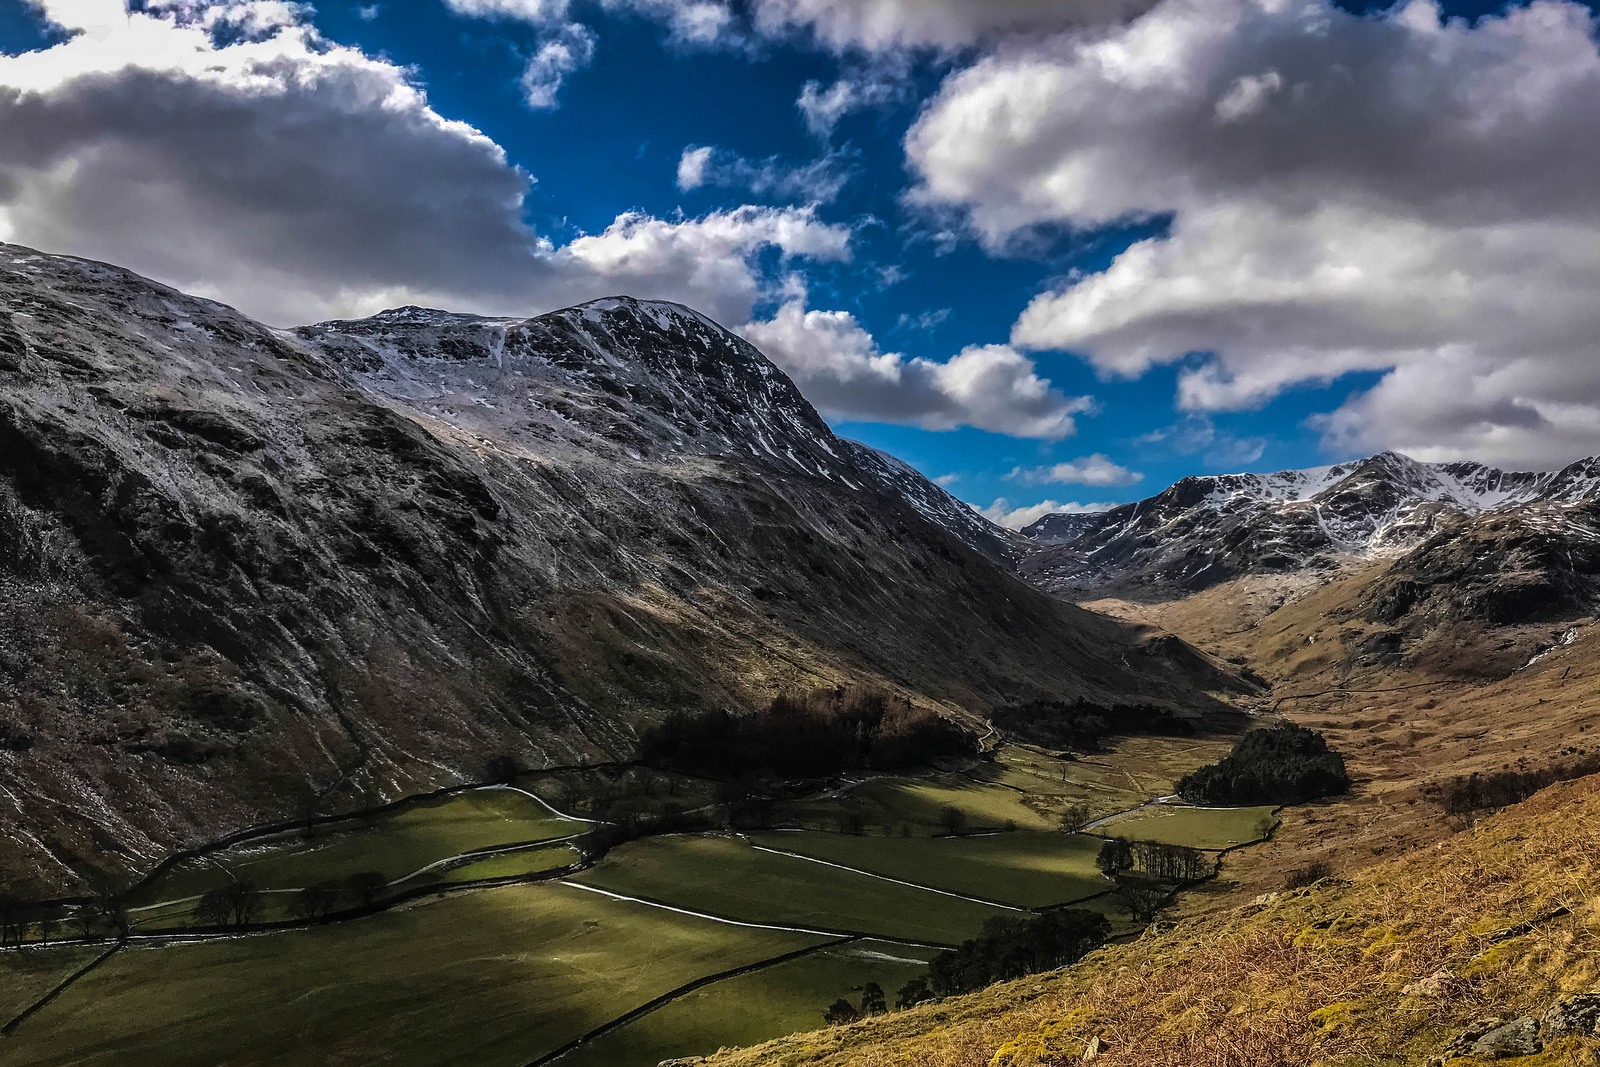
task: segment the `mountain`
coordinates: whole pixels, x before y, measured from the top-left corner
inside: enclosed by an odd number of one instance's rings
[[[364,388],[441,420],[545,452],[622,451],[630,461],[677,453],[753,459],[788,474],[826,479],[858,491],[870,489],[894,494],[971,547],[997,559],[1016,554],[1015,539],[897,458],[833,434],[789,379],[751,345],[686,306],[623,297],[599,300],[532,319],[493,319],[406,306],[355,322],[329,322],[296,329],[295,335],[336,363]]]
[[[1026,538],[1038,544],[1065,544],[1097,528],[1101,524],[1103,512],[1054,512],[1046,515],[1028,526],[1023,533]]]
[[[1243,575],[1330,572],[1350,563],[1396,558],[1437,536],[1460,537],[1462,527],[1483,516],[1511,517],[1511,521],[1560,526],[1571,509],[1585,507],[1596,498],[1600,463],[1587,459],[1558,472],[1506,472],[1475,463],[1426,464],[1390,451],[1366,459],[1315,469],[1184,478],[1156,496],[1096,515],[1046,516],[1022,532],[1038,545],[1021,568],[1036,585],[1060,593],[1083,596],[1137,589],[1152,595],[1186,595]],[[1590,536],[1574,527],[1571,534],[1581,540]]]
[[[748,343],[683,306],[614,298],[527,319],[484,318],[413,308],[282,332],[114,267],[0,244],[0,545],[0,727],[7,841],[0,868],[66,884],[90,868],[144,868],[174,846],[305,807],[343,811],[483,775],[496,758],[534,767],[630,759],[639,727],[678,709],[759,707],[782,689],[872,681],[961,717],[1030,698],[1151,701],[1196,707],[1231,680],[1182,643],[1088,612],[1031,589],[1001,565],[1016,543],[898,461],[834,435],[788,379]]]

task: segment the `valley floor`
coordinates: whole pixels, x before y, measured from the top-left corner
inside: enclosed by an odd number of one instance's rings
[[[653,1067],[659,1060],[748,1044],[815,1026],[825,1005],[874,981],[893,996],[937,951],[976,935],[988,919],[1073,903],[1107,913],[1118,931],[1135,931],[1093,863],[1101,837],[1060,831],[1062,815],[1073,804],[1104,832],[1177,841],[1216,851],[1261,838],[1275,822],[1268,809],[1199,810],[1147,803],[1171,793],[1175,778],[1227,750],[1226,739],[1129,738],[1100,755],[1074,760],[1011,744],[966,769],[843,780],[816,797],[777,804],[768,831],[651,835],[590,857],[587,834],[597,823],[651,810],[697,811],[714,805],[714,784],[631,767],[581,774],[523,776],[515,785],[461,791],[292,830],[262,833],[170,863],[133,893],[127,944],[77,942],[80,932],[59,926],[51,943],[0,951],[0,1007],[5,1013],[0,1065],[90,1064],[355,1063]],[[364,874],[379,887],[372,905],[311,922],[297,913],[301,888]],[[261,891],[261,908],[245,929],[218,929],[196,913],[205,891],[246,879]],[[954,811],[963,832],[947,834]]]

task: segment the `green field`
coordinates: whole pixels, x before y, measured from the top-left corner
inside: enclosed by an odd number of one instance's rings
[[[625,895],[641,897],[743,921],[785,924],[952,945],[975,935],[987,919],[1014,912],[825,866],[802,859],[761,852],[742,840],[717,836],[674,836],[637,840],[612,851],[600,864],[572,880]]]
[[[527,876],[559,869],[575,863],[582,857],[578,850],[569,845],[557,846],[499,854],[439,873],[438,880],[443,883],[452,884],[490,879]]]
[[[1059,824],[1059,815],[1047,813],[1051,807],[1060,808],[1064,802],[1058,797],[1040,796],[1035,803],[1048,811],[1044,814],[1027,804],[1021,792],[996,783],[978,781],[964,774],[945,774],[924,778],[880,778],[861,784],[839,797],[791,802],[776,806],[774,825],[838,831],[849,816],[855,814],[867,828],[876,832],[928,837],[943,833],[942,820],[946,808],[956,808],[964,817],[966,830],[997,830],[1010,829],[1055,830]]]
[[[265,890],[299,888],[325,881],[338,881],[360,871],[378,871],[391,881],[412,875],[429,865],[466,852],[564,837],[583,831],[585,824],[555,816],[540,803],[523,793],[507,789],[483,789],[414,804],[365,819],[346,820],[317,829],[310,837],[296,831],[245,843],[184,862],[141,891],[133,902],[135,907],[196,896],[231,878],[248,878]]]
[[[931,952],[891,943],[864,941],[820,949],[797,959],[708,985],[598,1038],[561,1059],[562,1067],[655,1067],[661,1060],[707,1054],[721,1047],[745,1046],[821,1026],[823,1009],[841,996],[860,1003],[860,986],[876,981],[885,991],[891,1007],[900,986],[921,973]]]
[[[962,813],[965,831],[1056,830],[1070,804],[1086,804],[1090,818],[1101,818],[1172,792],[1179,777],[1226,754],[1230,746],[1226,741],[1184,738],[1133,737],[1115,739],[1103,753],[1066,759],[1033,746],[1008,743],[997,747],[993,760],[980,762],[968,771],[915,777],[880,778],[849,788],[836,797],[780,803],[775,809],[774,826],[843,832],[853,819],[872,833],[933,837],[944,833],[944,812],[951,807]]]
[[[1182,845],[1211,850],[1222,849],[1261,840],[1276,821],[1272,805],[1227,809],[1203,808],[1173,805],[1158,807],[1109,822],[1095,829],[1095,834]]]
[[[1106,891],[1110,886],[1093,863],[1103,842],[1094,836],[1058,833],[1011,833],[938,839],[858,836],[802,831],[750,835],[752,843],[873,872],[906,881],[1026,908],[1037,908],[1079,900]]]
[[[1147,798],[1146,792],[1132,789],[1134,783],[1124,774],[1108,766],[1086,760],[1064,760],[1027,746],[1002,745],[996,752],[994,763],[980,766],[972,774],[1022,792],[1081,801],[1090,804],[1092,814],[1105,814],[1137,805]]]
[[[1271,821],[1268,807],[1226,810],[1165,806],[1121,817],[1089,835],[1059,833],[1062,812],[1080,802],[1099,817],[1171,792],[1172,779],[1215,757],[1222,742],[1132,738],[1076,760],[1009,743],[967,772],[880,778],[846,786],[832,796],[777,803],[775,824],[802,830],[646,837],[621,846],[578,875],[561,875],[583,855],[565,840],[587,830],[515,789],[475,790],[318,827],[314,834],[282,833],[191,860],[140,891],[132,914],[140,930],[180,927],[193,921],[194,897],[233,878],[250,878],[266,893],[261,921],[283,920],[299,888],[378,870],[397,892],[434,886],[455,890],[347,922],[194,943],[124,948],[0,1042],[0,1065],[388,1064],[397,1067],[451,1064],[520,1067],[689,984],[707,983],[612,1029],[562,1059],[563,1067],[643,1067],[815,1027],[826,1005],[876,980],[892,998],[937,949],[975,936],[988,919],[1072,903],[1109,915],[1118,934],[1137,929],[1094,865],[1103,834],[1216,849],[1255,840]],[[705,806],[711,786],[637,769],[600,769],[532,783],[561,808],[615,813]],[[0,952],[0,1010],[15,1016],[105,947]],[[543,875],[545,881],[474,890],[464,882]],[[946,812],[962,812],[962,833],[945,837]]]
[[[518,1067],[688,982],[827,941],[818,937],[734,926],[598,896],[570,886],[545,884],[462,894],[332,927],[194,944],[125,948],[0,1043],[0,1062],[9,1067],[32,1065],[160,1064],[164,1067],[213,1067],[217,1064],[396,1064]]]
[[[0,953],[0,1025],[7,1023],[105,950],[107,946],[62,946],[58,947],[37,947]],[[0,1039],[0,1052],[5,1048],[4,1039]]]

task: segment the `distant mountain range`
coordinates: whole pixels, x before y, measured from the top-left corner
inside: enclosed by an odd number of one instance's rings
[[[1161,702],[1197,707],[1230,682],[1197,652],[1031,589],[1011,573],[1018,543],[898,460],[834,435],[786,376],[747,342],[686,307],[617,297],[527,319],[484,318],[409,307],[358,320],[281,331],[114,267],[0,244],[0,545],[0,752],[10,828],[0,870],[61,882],[71,870],[142,865],[178,843],[292,811],[308,793],[323,810],[343,810],[482,776],[498,757],[534,767],[630,758],[639,728],[675,710],[760,707],[782,689],[868,681],[975,719],[1000,704],[1036,699]]]
[[[1428,464],[1392,451],[1361,460],[1305,470],[1185,478],[1157,495],[1098,514],[1049,514],[1022,532],[1038,546],[1021,565],[1024,577],[1044,589],[1076,597],[1133,591],[1149,594],[1186,595],[1245,574],[1329,571],[1348,564],[1401,557],[1419,551],[1434,553],[1476,531],[1518,529],[1528,539],[1588,545],[1596,540],[1595,503],[1600,497],[1600,459],[1583,460],[1556,472],[1509,472],[1470,462]],[[1588,570],[1563,583],[1574,596],[1588,585]]]

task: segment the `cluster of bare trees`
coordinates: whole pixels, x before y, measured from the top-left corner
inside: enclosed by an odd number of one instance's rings
[[[1509,806],[1528,798],[1541,789],[1556,782],[1587,776],[1600,770],[1600,753],[1589,753],[1570,761],[1537,768],[1517,767],[1458,776],[1431,790],[1448,813],[1461,814]]]
[[[1118,838],[1105,841],[1096,859],[1097,868],[1117,883],[1117,895],[1136,922],[1148,922],[1165,903],[1178,886],[1209,877],[1214,871],[1214,863],[1203,851],[1187,846]]]
[[[19,946],[30,939],[30,934],[42,942],[48,942],[61,924],[62,910],[54,906],[39,904],[21,896],[6,894],[0,896],[0,946],[11,947]]]
[[[86,899],[75,902],[44,900],[39,892],[27,887],[20,889],[0,889],[0,947],[18,947],[27,943],[43,943],[70,938],[88,941],[126,938],[130,927],[125,895],[119,887],[102,878],[95,878],[91,884],[91,895]]]
[[[202,896],[194,912],[203,925],[242,928],[257,922],[263,908],[263,896],[253,881],[237,880],[209,890]]]
[[[288,908],[294,918],[307,922],[320,922],[339,911],[375,909],[388,892],[388,881],[382,873],[375,871],[361,871],[351,875],[341,882],[325,881],[295,891]],[[240,929],[259,923],[265,910],[265,894],[252,880],[236,879],[227,884],[215,887],[204,894],[195,908],[195,917],[203,926]]]
[[[1148,878],[1181,883],[1196,881],[1209,876],[1213,871],[1212,861],[1200,850],[1187,846],[1145,841],[1129,841],[1120,837],[1104,842],[1096,861],[1097,867],[1109,877],[1116,878],[1132,872]]]

